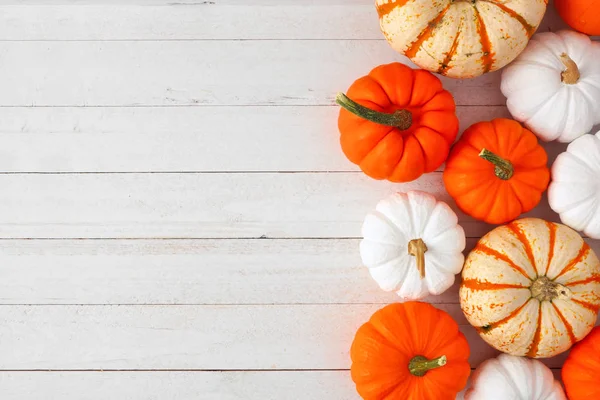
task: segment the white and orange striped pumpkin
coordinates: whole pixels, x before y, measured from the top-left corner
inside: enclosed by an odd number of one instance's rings
[[[502,68],[517,57],[525,48],[530,38],[538,27],[545,13],[548,0],[375,0],[382,30],[390,45],[397,51],[405,55],[421,68],[455,78],[471,78]]]
[[[595,324],[600,306],[600,262],[595,254],[578,233],[567,226],[533,218],[526,218],[496,228],[482,238],[467,258],[462,274],[463,280],[460,289],[460,303],[467,320],[475,327],[486,342],[500,351],[514,355],[538,358],[550,357],[565,351],[588,334]]]

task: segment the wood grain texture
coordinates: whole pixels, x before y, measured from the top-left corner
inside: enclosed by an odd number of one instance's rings
[[[303,400],[330,399],[359,400],[360,396],[356,392],[348,371],[266,371],[164,372],[0,372],[0,388],[3,400],[63,400],[76,398],[78,400],[104,400],[108,399],[133,400],[258,400],[272,399]]]
[[[394,185],[381,181],[375,181],[360,173],[282,173],[264,174],[242,173],[217,173],[137,174],[0,174],[0,186],[5,190],[0,199],[0,238],[295,238],[332,238],[359,237],[365,216],[383,198],[398,191],[424,190],[449,203],[456,211],[468,237],[479,237],[493,228],[460,213],[445,190],[441,173],[431,173],[414,182]],[[537,216],[556,221],[559,217],[553,213],[544,199],[537,208],[524,216]]]
[[[0,306],[0,355],[0,370],[81,370],[132,369],[136,370],[173,369],[215,370],[346,369],[350,366],[349,351],[355,332],[382,305],[329,305],[186,306]],[[483,342],[473,327],[468,325],[458,304],[441,304],[436,306],[449,313],[460,325],[472,348],[470,362],[473,368],[498,353]],[[548,366],[559,367],[567,355],[565,354],[544,361]]]
[[[361,263],[358,251],[358,240],[258,240],[154,240],[0,241],[0,303],[5,304],[258,304],[363,303],[396,301],[395,296],[382,293]]]
[[[279,240],[236,240],[0,240],[0,304],[49,304],[64,305],[83,304],[94,305],[111,304],[166,305],[170,304],[207,305],[332,304],[386,304],[400,300],[395,294],[382,291],[362,264],[359,253],[359,239]],[[459,274],[456,284],[441,295],[428,297],[426,301],[433,303],[458,303]],[[600,254],[600,242],[587,239],[595,253]],[[468,239],[467,252],[474,247],[477,239]]]
[[[347,89],[354,80],[366,74],[378,64],[407,60],[393,51],[385,41],[361,40],[298,40],[236,41],[152,41],[60,42],[52,41],[0,42],[0,57],[3,73],[0,77],[0,86],[5,88],[0,94],[0,106],[111,106],[194,106],[217,105],[221,106],[274,105],[300,106],[305,105],[333,105],[336,93]],[[499,89],[500,74],[492,73],[475,80],[457,80],[442,78],[445,88],[451,90],[458,105],[505,105],[505,100]]]
[[[134,6],[108,7],[101,5],[91,5],[83,7],[60,5],[40,7],[18,6],[3,7],[0,17],[0,40],[228,40],[232,39],[261,40],[284,39],[367,39],[382,40],[374,4],[350,2],[346,4],[329,2],[309,7],[303,1],[285,2],[280,1],[270,5],[254,5],[247,2],[240,4],[210,4],[206,1],[196,5],[187,5],[183,2],[178,5],[152,6],[142,7]]]
[[[4,6],[0,15],[0,40],[229,40],[234,39],[257,40],[284,39],[288,40],[307,39],[317,40],[334,39],[355,39],[384,40],[379,25],[378,17],[373,0],[302,0],[288,1],[278,0],[200,1],[196,0],[170,1],[149,0],[137,1],[147,7],[135,6],[136,1],[129,0],[125,2],[113,1],[118,7],[107,7],[98,1],[70,0],[75,4],[90,3],[84,7],[73,7],[68,0],[37,2],[44,3],[44,7],[16,6]],[[540,31],[561,29],[566,26],[555,13],[549,13],[540,27]],[[32,3],[22,0],[14,3]],[[103,0],[103,4],[112,2]]]
[[[182,0],[178,1],[168,0],[14,0],[9,3],[15,5],[39,6],[44,5],[91,6],[95,5],[108,6],[113,6],[117,5],[122,6],[174,6],[178,7],[187,6],[196,6],[194,7],[231,5],[240,6],[251,6],[255,7],[262,6],[285,5],[300,5],[309,7],[327,5],[363,5],[368,4],[370,0],[213,0],[209,1],[199,0]]]

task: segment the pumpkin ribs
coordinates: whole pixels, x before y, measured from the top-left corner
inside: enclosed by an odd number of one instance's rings
[[[539,345],[541,341],[542,316],[542,308],[541,303],[538,309],[537,326],[533,338],[533,340],[527,354],[527,357],[534,357],[538,354]]]
[[[456,36],[451,47],[445,57],[440,67],[437,72],[437,73],[445,75],[447,71],[451,68],[450,64],[457,51],[458,47],[460,34],[462,26],[461,22]]]
[[[539,276],[539,271],[536,264],[534,255],[533,254],[533,250],[531,244],[529,240],[521,228],[514,222],[512,222],[506,226],[516,237],[523,245],[525,250],[526,255],[535,271],[537,271]]]
[[[485,2],[493,5],[499,8],[504,12],[519,22],[523,27],[527,33],[530,38],[536,31],[536,27],[528,23],[524,17],[513,10],[509,8],[504,4],[500,2],[486,0],[482,0]]]
[[[505,262],[512,268],[527,278],[531,280],[532,278],[528,276],[527,272],[513,261],[506,255],[499,252],[484,245],[485,244],[478,243],[473,251],[476,251],[481,253],[498,259]]]
[[[551,303],[555,310],[560,320],[561,320],[565,327],[569,336],[572,345],[573,344],[577,341],[577,340],[574,334],[573,328],[560,311],[557,306],[553,303]]]
[[[432,35],[437,25],[441,23],[446,14],[450,8],[452,3],[450,3],[447,7],[440,12],[437,17],[430,21],[420,33],[417,38],[408,48],[405,52],[405,55],[410,58],[414,58],[420,49],[424,42],[428,40]]]
[[[591,311],[595,314],[597,314],[600,310],[600,305],[598,305],[590,303],[580,300],[575,299],[571,299],[574,303],[578,304],[583,307]]]
[[[405,5],[409,0],[392,0],[387,3],[383,4],[379,4],[376,6],[379,17],[382,18],[392,12],[392,11],[398,7],[401,7]]]
[[[551,280],[555,280],[564,275],[568,272],[574,268],[586,258],[591,250],[589,245],[586,243],[584,243],[581,248],[577,256],[566,265],[557,276]]]
[[[556,239],[557,225],[553,223],[546,221],[545,222],[549,230],[549,245],[548,260],[546,268],[544,275],[547,276],[552,261],[554,257],[554,250],[556,243]]]
[[[472,290],[492,290],[515,289],[529,289],[529,287],[516,284],[506,284],[500,283],[484,282],[474,279],[465,279],[461,284],[462,287]]]
[[[522,305],[513,311],[507,316],[498,321],[489,324],[484,327],[474,327],[481,333],[487,333],[496,328],[502,325],[510,320],[520,313],[523,309],[532,299],[530,298]]]
[[[490,71],[492,67],[495,60],[494,57],[495,55],[492,51],[492,44],[490,40],[483,20],[475,3],[473,3],[473,8],[476,20],[477,31],[480,37],[480,42],[482,47],[482,51],[481,62],[483,66],[484,74]]]

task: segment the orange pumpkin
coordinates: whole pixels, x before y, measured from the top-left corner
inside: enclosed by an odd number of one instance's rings
[[[574,29],[580,32],[590,35],[600,35],[600,0],[555,0],[555,5],[559,14],[566,23]]]
[[[600,326],[595,328],[580,342],[573,347],[569,355],[562,368],[562,378],[566,389],[567,395],[570,400],[600,400]]]
[[[465,387],[471,371],[468,361],[470,350],[465,336],[459,331],[457,323],[446,313],[427,303],[416,302],[390,304],[375,312],[368,322],[361,326],[357,332],[351,348],[351,376],[360,395],[366,400],[400,399],[405,400],[440,400],[453,399]]]
[[[458,120],[455,113],[455,103],[452,95],[443,88],[440,80],[429,72],[422,70],[414,70],[400,63],[393,63],[378,67],[352,84],[346,95],[340,93],[336,100],[341,107],[338,124],[342,149],[348,159],[359,166],[369,176],[377,180],[387,179],[393,182],[408,182],[416,179],[424,173],[436,170],[445,160],[458,132]]]
[[[493,224],[502,224],[513,220],[521,214],[532,210],[539,202],[549,183],[550,174],[547,165],[547,155],[532,132],[522,127],[518,122],[507,119],[496,119],[490,122],[477,123],[468,128],[452,150],[448,158],[443,176],[446,189],[463,212],[477,219]]]

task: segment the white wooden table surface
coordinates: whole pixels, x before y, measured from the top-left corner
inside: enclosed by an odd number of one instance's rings
[[[125,4],[118,0],[38,2],[24,0],[0,7],[0,364],[0,399],[5,400],[252,400],[256,399],[341,400],[358,398],[349,375],[349,348],[356,329],[381,307],[397,298],[380,290],[361,265],[358,248],[362,218],[381,198],[395,191],[422,189],[450,202],[438,171],[405,186],[370,180],[344,158],[339,146],[334,95],[379,64],[403,59],[383,41],[372,0],[154,0]],[[478,79],[464,81],[442,80],[456,98],[462,129],[477,121],[508,115],[496,72]],[[471,344],[473,367],[495,354],[467,323],[459,309],[457,286],[431,300],[457,320]],[[490,227],[459,214],[471,247]],[[563,27],[551,6],[541,31]],[[557,220],[545,201],[531,215]],[[566,146],[553,144],[546,146],[553,159]],[[565,355],[544,362],[558,370]],[[588,241],[599,252],[600,242]]]

